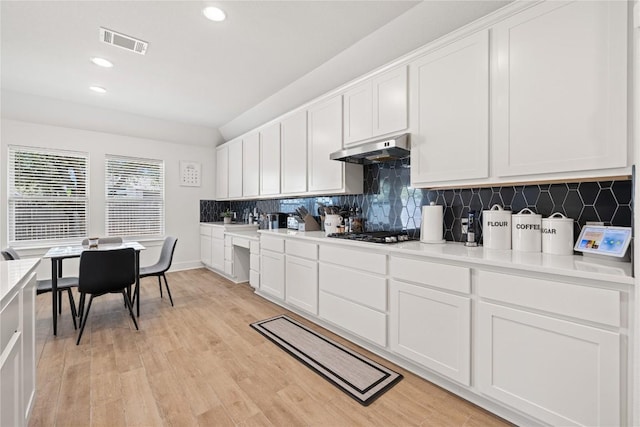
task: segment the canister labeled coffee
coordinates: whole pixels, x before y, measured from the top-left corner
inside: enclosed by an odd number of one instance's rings
[[[482,214],[482,221],[483,227],[482,231],[483,235],[483,244],[485,248],[492,249],[511,249],[511,220],[512,212],[505,210],[497,204],[492,206],[490,210],[484,210]]]
[[[574,220],[565,216],[561,212],[556,212],[549,217],[542,220],[542,252],[545,253],[559,255],[572,255],[574,243]]]
[[[541,214],[536,214],[526,207],[516,214],[512,214],[512,246],[514,251],[533,252],[541,252],[541,237],[542,233],[541,218]]]

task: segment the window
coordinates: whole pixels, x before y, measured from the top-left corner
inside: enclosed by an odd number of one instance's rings
[[[82,238],[87,235],[88,189],[87,181],[88,171],[88,154],[29,147],[8,146],[8,234],[9,243]]]
[[[155,236],[164,234],[164,161],[107,155],[105,167],[106,221],[106,232],[108,236]]]

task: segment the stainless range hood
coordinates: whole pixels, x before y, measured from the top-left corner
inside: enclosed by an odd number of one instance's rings
[[[347,148],[330,154],[330,159],[340,161],[359,164],[371,164],[397,160],[408,157],[410,154],[409,134],[403,134],[393,137],[369,142],[359,145]]]

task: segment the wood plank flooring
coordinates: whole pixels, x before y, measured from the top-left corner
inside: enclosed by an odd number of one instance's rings
[[[280,426],[494,426],[509,425],[505,421],[273,304],[255,295],[247,284],[236,285],[205,269],[199,269],[167,274],[176,307],[171,307],[167,297],[160,299],[156,279],[142,279],[140,330],[136,331],[119,295],[102,296],[94,301],[85,332],[79,346],[74,345],[78,333],[73,328],[67,300],[59,319],[58,336],[52,337],[50,294],[37,296],[37,393],[30,426]],[[250,322],[285,313],[353,349],[403,374],[405,378],[368,407],[363,407],[249,327]]]

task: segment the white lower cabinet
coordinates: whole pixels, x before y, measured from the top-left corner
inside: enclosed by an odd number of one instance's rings
[[[616,426],[621,425],[620,384],[620,334],[613,332],[481,301],[478,305],[477,323],[476,368],[477,385],[480,392],[549,424],[562,425]]]
[[[211,267],[221,272],[225,272],[225,243],[223,238],[212,238],[211,250],[212,254],[211,259]]]
[[[250,241],[250,259],[249,282],[254,289],[258,289],[260,285],[260,241]]]
[[[25,282],[22,288],[22,358],[23,361],[22,370],[23,401],[22,399],[23,417],[24,425],[28,425],[28,420],[35,401],[36,383],[36,348],[35,337],[36,309],[35,305],[36,299],[36,278],[34,274],[29,281]]]
[[[262,237],[261,242],[260,277],[260,290],[282,300],[285,300],[285,267],[284,240],[272,238]]]
[[[394,280],[390,281],[390,344],[391,350],[417,363],[467,386],[470,385],[471,331],[471,298],[460,296]]]
[[[22,400],[21,367],[22,352],[21,351],[21,333],[17,330],[0,356],[0,425],[5,426],[20,426],[24,424],[22,410]]]
[[[285,279],[286,287],[285,298],[286,302],[317,316],[318,313],[318,267],[317,258],[318,250],[315,244],[299,242],[294,240],[288,240],[285,247],[286,257]]]
[[[319,276],[319,317],[335,324],[363,338],[383,347],[387,347],[387,292],[386,265],[386,256],[378,253],[369,253],[365,251],[321,246],[320,251]],[[355,262],[361,258],[365,258],[382,274],[376,274],[350,266],[355,265],[366,269],[366,267]]]

